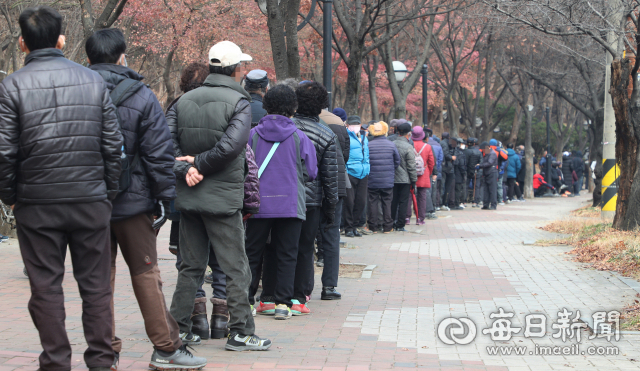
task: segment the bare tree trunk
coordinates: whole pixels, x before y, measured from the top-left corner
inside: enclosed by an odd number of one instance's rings
[[[634,86],[634,91],[633,95],[636,99],[634,102],[630,102],[628,92],[629,80],[631,73],[631,64],[629,59],[614,60],[611,66],[611,86],[610,90],[616,121],[616,161],[620,169],[618,181],[616,212],[613,224],[614,228],[622,230],[634,230],[640,223],[640,175],[638,171],[640,159],[640,152],[638,148],[640,133],[640,106],[637,100],[637,83]]]
[[[532,113],[525,108],[524,110],[525,118],[525,156],[526,166],[524,190],[524,197],[530,199],[534,198],[533,180],[533,176],[535,171],[535,165],[533,162],[535,152],[532,146]],[[528,97],[525,95],[525,102]]]
[[[344,108],[348,115],[353,115],[357,113],[359,94],[359,90],[361,78],[362,61],[363,59],[361,53],[362,53],[361,46],[351,50],[351,54],[347,66],[348,69],[346,87],[346,97],[343,109]]]
[[[521,123],[522,117],[522,107],[519,105],[516,106],[516,111],[510,134],[508,141],[508,143],[516,144]]]
[[[173,83],[171,80],[171,69],[174,55],[177,48],[173,47],[167,56],[163,73],[163,80],[167,93],[165,104],[166,108],[175,98],[175,91]]]
[[[300,61],[298,43],[298,35],[297,31],[298,13],[300,6],[300,0],[290,0],[282,2],[286,7],[285,11],[286,13],[284,23],[286,30],[286,54],[288,66],[288,77],[296,78],[300,78]]]
[[[376,88],[376,76],[378,69],[378,58],[374,54],[371,58],[367,57],[367,62],[364,66],[367,73],[368,81],[368,86],[370,101],[371,110],[371,114],[372,120],[379,121],[379,112],[377,99]],[[369,62],[370,58],[372,61],[371,66]]]
[[[287,52],[287,48],[284,31],[284,17],[278,2],[278,0],[267,0],[267,23],[271,46],[273,60],[276,73],[276,79],[281,80],[286,79],[289,75],[289,66]]]

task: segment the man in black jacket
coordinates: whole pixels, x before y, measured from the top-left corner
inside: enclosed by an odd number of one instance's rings
[[[326,216],[322,216],[319,230],[318,247],[318,261],[323,267],[321,300],[334,300],[341,299],[341,294],[335,290],[338,282],[340,246],[340,223],[342,216],[343,201],[347,195],[347,184],[349,180],[346,168],[350,153],[350,139],[345,125],[340,117],[328,111],[324,111],[320,122],[326,124],[336,136],[336,143],[338,171],[338,202],[335,208],[335,222],[331,224]]]
[[[338,164],[337,160],[336,135],[327,127],[320,123],[319,115],[326,104],[328,97],[326,89],[320,84],[316,82],[302,82],[296,90],[298,101],[298,109],[293,119],[298,129],[304,132],[314,144],[316,151],[318,167],[318,175],[316,179],[305,184],[306,192],[306,219],[303,224],[300,236],[294,286],[294,304],[291,309],[294,315],[310,314],[310,310],[306,305],[306,297],[311,295],[313,288],[313,277],[314,273],[313,264],[314,240],[322,217],[326,218],[327,226],[341,223],[335,219],[335,211],[338,200]]]
[[[170,201],[175,198],[175,176],[172,170],[174,162],[172,139],[162,108],[152,91],[140,81],[144,78],[127,67],[125,53],[127,45],[121,30],[110,28],[97,31],[86,41],[86,52],[91,68],[102,76],[116,101],[121,131],[124,135],[124,151],[131,162],[122,177],[126,176],[130,179],[128,188],[122,189],[113,202],[111,222],[111,288],[115,291],[116,259],[119,245],[129,269],[133,288],[147,329],[149,338],[155,347],[150,364],[157,369],[163,369],[168,364],[200,369],[206,365],[206,358],[194,357],[182,344],[178,325],[167,309],[162,289],[162,281],[157,263],[156,232],[162,225],[170,212]],[[115,336],[115,322],[112,338],[116,357],[115,368],[123,345],[121,339]]]
[[[0,200],[14,208],[20,249],[29,279],[32,294],[28,304],[29,312],[38,331],[43,350],[39,358],[41,370],[70,370],[72,350],[66,334],[64,300],[62,285],[65,269],[65,260],[68,244],[71,255],[74,273],[83,303],[82,321],[87,345],[84,360],[91,371],[108,371],[113,363],[114,355],[111,345],[112,323],[111,306],[109,221],[112,209],[111,200],[117,195],[121,164],[120,159],[122,142],[115,111],[106,84],[98,74],[66,59],[62,51],[66,38],[61,34],[62,18],[52,7],[40,6],[24,10],[19,18],[21,33],[18,46],[27,54],[23,68],[6,77],[0,87]]]
[[[244,82],[244,89],[250,94],[251,100],[250,104],[252,117],[251,128],[257,126],[259,122],[267,113],[263,106],[263,98],[269,87],[269,79],[266,71],[262,70],[251,70],[246,76]]]
[[[496,153],[492,150],[487,142],[482,142],[480,146],[483,156],[482,161],[475,168],[482,169],[484,186],[483,205],[482,210],[497,210],[497,168],[496,168],[498,161]]]
[[[464,141],[461,137],[456,139],[457,145],[455,149],[454,148],[454,153],[456,158],[454,162],[455,186],[455,202],[454,206],[451,210],[460,210],[464,209],[464,204],[465,200],[464,196],[466,191],[464,184],[466,182],[467,174],[467,163],[466,157],[464,153]]]
[[[475,168],[482,160],[482,154],[477,147],[477,138],[468,138],[468,147],[465,151],[465,155],[467,160],[467,176],[468,180],[467,183],[472,182],[472,207],[477,207],[482,198],[480,187],[482,176],[482,170]]]
[[[453,163],[456,159],[454,152],[454,148],[450,144],[450,137],[448,132],[444,132],[442,135],[442,139],[440,143],[443,153],[443,161],[441,167],[441,172],[443,187],[441,194],[441,209],[445,211],[449,211],[450,207],[454,207],[455,201],[455,176]]]
[[[579,196],[582,188],[584,177],[584,167],[585,169],[584,163],[582,159],[582,151],[573,151],[573,171],[575,171],[578,180],[574,184],[574,188],[573,188],[575,196]]]

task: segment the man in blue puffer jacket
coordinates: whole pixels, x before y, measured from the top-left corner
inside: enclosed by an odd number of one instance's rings
[[[366,204],[368,185],[368,176],[370,171],[368,137],[360,134],[361,124],[361,120],[359,116],[349,116],[347,120],[348,130],[350,141],[350,155],[347,164],[348,175],[351,186],[347,191],[343,212],[345,221],[345,237],[362,237],[356,226],[362,214]]]
[[[369,211],[368,216],[369,229],[375,233],[380,229],[381,225],[383,233],[388,233],[392,231],[393,227],[393,220],[391,216],[391,207],[395,177],[395,170],[400,164],[400,157],[396,146],[393,142],[386,139],[386,135],[388,131],[388,125],[384,122],[380,121],[369,126],[369,132],[373,139],[369,142],[370,152],[371,171],[368,186]],[[383,217],[381,222],[379,222],[379,206],[381,203]]]

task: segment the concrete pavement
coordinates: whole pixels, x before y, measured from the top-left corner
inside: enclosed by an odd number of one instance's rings
[[[590,333],[582,328],[594,312],[618,310],[633,300],[636,291],[610,273],[592,270],[579,263],[572,262],[568,247],[523,245],[523,241],[554,238],[553,234],[537,229],[548,221],[568,217],[569,211],[584,205],[588,195],[575,198],[541,199],[499,207],[497,211],[466,210],[440,213],[441,218],[424,226],[408,226],[409,232],[349,239],[350,248],[341,249],[341,262],[377,265],[370,278],[341,278],[338,289],[344,295],[341,301],[319,301],[320,281],[316,275],[316,288],[310,304],[313,314],[281,322],[265,315],[256,317],[257,335],[272,338],[274,346],[267,352],[236,353],[224,351],[224,340],[209,340],[195,347],[195,355],[208,357],[207,370],[406,370],[420,368],[439,370],[640,370],[640,335],[622,335],[619,340],[602,338],[589,340]],[[17,241],[0,244],[3,259],[0,263],[0,370],[35,370],[40,349],[38,337],[28,313],[29,285],[24,276]],[[124,261],[119,257],[116,294],[116,332],[124,341],[119,369],[146,369],[152,352],[132,289]],[[67,328],[74,352],[74,369],[84,369],[82,353],[86,347],[80,320],[81,305],[68,258],[67,277],[64,284],[67,309]],[[176,281],[175,258],[167,251],[169,225],[160,234],[158,247],[166,297],[170,302]],[[540,337],[524,336],[528,314],[545,315],[547,333]],[[576,351],[576,355],[538,354],[548,350]],[[564,342],[551,334],[562,332],[574,337]],[[571,314],[565,322],[557,317],[564,307]],[[618,355],[588,355],[592,351],[614,352],[616,347]],[[441,339],[437,334],[440,322],[448,318],[449,326],[441,326]],[[578,347],[572,347],[579,332],[583,338]],[[500,308],[513,317],[498,317]],[[471,327],[475,327],[475,337],[468,336]]]

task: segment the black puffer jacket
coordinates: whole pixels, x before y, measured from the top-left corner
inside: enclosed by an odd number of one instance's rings
[[[562,172],[564,180],[564,184],[565,184],[570,187],[573,185],[573,158],[572,158],[568,156],[564,156],[562,160]]]
[[[452,156],[454,155],[454,148],[451,147],[449,143],[449,138],[443,138],[440,143],[443,153],[443,161],[441,167],[441,173],[452,174],[454,173],[454,169]]]
[[[582,155],[583,156],[581,151],[576,151],[573,158],[573,170],[575,171],[578,178],[582,177],[584,174],[584,163],[582,159]]]
[[[296,114],[293,119],[296,126],[299,129],[312,141],[316,150],[318,169],[318,175],[314,181],[305,183],[306,193],[306,207],[317,207],[322,206],[326,215],[333,215],[335,211],[335,206],[338,201],[338,168],[336,146],[336,136],[327,126],[320,124],[318,116],[312,117]]]
[[[175,160],[173,156],[173,145],[170,132],[161,106],[153,92],[142,83],[137,90],[131,89],[118,107],[118,111],[121,121],[125,152],[131,161],[138,154],[139,160],[131,172],[131,182],[129,188],[119,194],[113,202],[112,221],[121,220],[144,213],[154,212],[155,200],[169,201],[176,198],[175,187],[176,183],[173,168]],[[126,78],[141,81],[143,77],[129,68],[112,64],[97,64],[90,67],[104,78],[110,91]]]
[[[99,74],[66,59],[61,51],[56,49],[39,49],[28,54],[23,68],[8,76],[0,85],[0,198],[5,204],[14,205],[16,201],[33,204],[68,203],[87,203],[105,200],[117,196],[121,166],[120,160],[122,141],[115,112],[106,84]]]
[[[475,166],[482,161],[482,154],[478,148],[475,145],[474,147],[465,149],[464,151],[467,163],[467,174],[473,176],[475,170]]]
[[[346,183],[348,180],[346,165],[349,159],[350,151],[350,139],[345,125],[329,124],[327,126],[333,131],[337,138],[336,149],[339,153],[337,156],[338,170],[339,174],[338,181],[338,197],[346,197]]]

